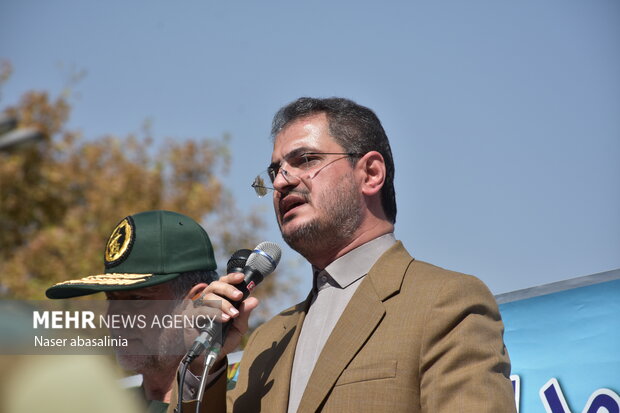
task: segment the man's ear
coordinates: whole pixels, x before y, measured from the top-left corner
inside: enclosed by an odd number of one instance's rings
[[[361,168],[362,174],[362,184],[361,182],[362,193],[367,196],[371,196],[379,193],[386,179],[386,168],[383,156],[378,151],[370,151],[360,158],[358,166]]]
[[[209,285],[206,283],[201,283],[194,285],[189,291],[184,298],[185,299],[194,299],[200,296],[206,288]]]

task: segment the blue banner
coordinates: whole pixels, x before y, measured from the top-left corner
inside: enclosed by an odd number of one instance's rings
[[[620,279],[599,283],[500,304],[500,308],[505,326],[505,341],[512,361],[512,379],[519,413],[620,413]]]

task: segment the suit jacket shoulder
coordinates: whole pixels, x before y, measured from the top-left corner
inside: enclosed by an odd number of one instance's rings
[[[502,340],[503,325],[493,297],[483,283],[474,277],[450,271],[413,259],[400,243],[396,243],[378,260],[358,288],[337,323],[324,348],[310,377],[297,413],[322,412],[374,412],[378,411],[403,412],[515,412],[515,406],[511,383],[508,378],[510,365]],[[307,301],[282,312],[252,334],[240,366],[239,383],[231,393],[230,408],[240,412],[287,412],[291,370],[296,344],[307,307]]]

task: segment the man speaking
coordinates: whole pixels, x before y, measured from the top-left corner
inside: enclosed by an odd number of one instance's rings
[[[253,185],[260,197],[272,192],[275,213],[284,240],[312,264],[313,289],[305,301],[284,311],[256,330],[249,339],[241,362],[238,382],[228,395],[228,409],[237,412],[477,412],[515,412],[514,392],[509,379],[510,363],[502,338],[503,326],[495,300],[484,284],[474,277],[445,270],[413,258],[393,234],[396,217],[393,159],[388,139],[379,120],[371,110],[346,99],[337,98],[323,99],[301,98],[280,109],[273,119],[273,154],[267,171],[256,178]],[[214,388],[204,398],[207,405],[222,396]],[[207,293],[216,292],[219,282],[206,288]]]

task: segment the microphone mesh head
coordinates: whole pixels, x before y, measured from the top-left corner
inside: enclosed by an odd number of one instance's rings
[[[227,273],[231,273],[234,269],[237,272],[242,272],[250,255],[251,255],[252,251],[248,249],[240,249],[233,254],[228,261],[227,266]]]
[[[264,277],[274,271],[280,260],[281,256],[281,250],[279,246],[273,242],[265,241],[256,246],[253,253],[250,256],[247,261],[246,266],[253,268],[259,271]]]

